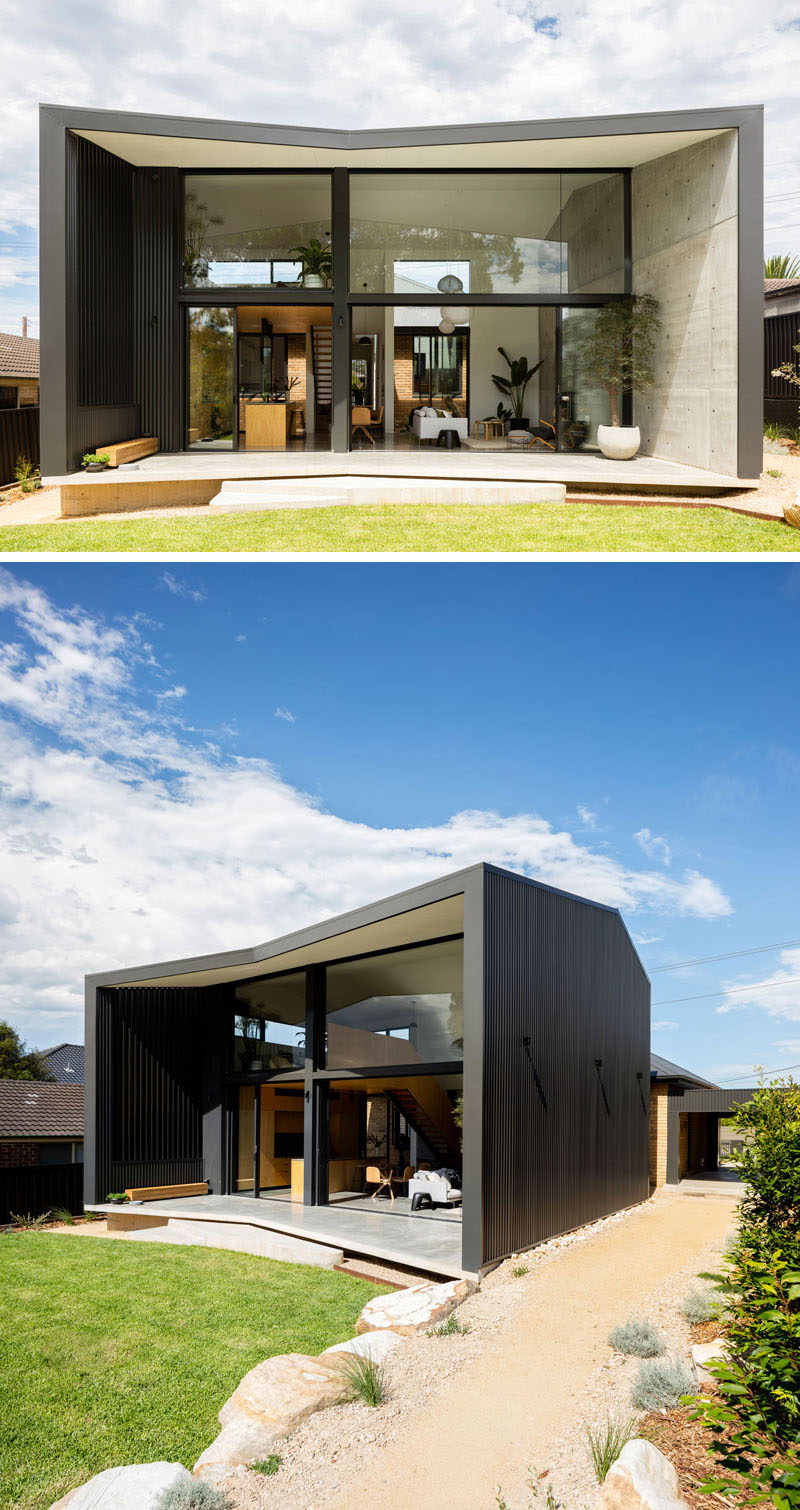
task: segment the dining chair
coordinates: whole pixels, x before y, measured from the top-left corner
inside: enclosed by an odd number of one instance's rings
[[[393,1171],[389,1170],[385,1175],[377,1166],[367,1166],[365,1176],[367,1185],[373,1185],[377,1186],[371,1197],[374,1201],[383,1189],[388,1189],[393,1202],[395,1198],[393,1188]]]
[[[351,427],[353,440],[359,432],[364,435],[372,446],[376,445],[369,427],[371,421],[370,410],[365,406],[356,405],[351,410]]]

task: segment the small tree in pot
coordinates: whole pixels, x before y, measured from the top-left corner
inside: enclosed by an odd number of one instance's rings
[[[598,444],[603,454],[614,459],[629,459],[636,454],[640,441],[639,427],[621,426],[620,407],[623,395],[648,388],[654,382],[653,359],[656,337],[661,323],[658,312],[659,304],[653,296],[645,294],[607,305],[599,310],[592,330],[581,344],[579,355],[580,370],[585,381],[594,383],[608,392],[610,404],[610,426],[598,426]]]
[[[492,380],[496,388],[508,398],[515,423],[518,428],[528,428],[528,420],[524,415],[525,395],[527,386],[543,364],[543,358],[535,366],[529,367],[525,355],[512,360],[502,346],[497,348],[499,353],[503,357],[509,368],[509,376],[492,375]],[[502,406],[498,405],[498,416]]]

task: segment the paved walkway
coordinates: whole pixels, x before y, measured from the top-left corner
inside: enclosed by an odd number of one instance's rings
[[[354,1461],[349,1481],[326,1501],[326,1510],[372,1510],[377,1505],[391,1505],[391,1510],[492,1510],[498,1484],[509,1490],[525,1478],[529,1466],[549,1462],[553,1443],[576,1414],[588,1374],[604,1359],[608,1330],[633,1312],[642,1297],[702,1254],[707,1245],[725,1238],[737,1202],[694,1199],[677,1194],[656,1198],[620,1225],[608,1227],[595,1238],[564,1251],[555,1262],[543,1266],[530,1285],[529,1303],[513,1324],[499,1332],[497,1340],[428,1399],[420,1416],[401,1426],[389,1450],[369,1463]]]

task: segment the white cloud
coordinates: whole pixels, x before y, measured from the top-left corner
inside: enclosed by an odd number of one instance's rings
[[[649,828],[645,827],[633,834],[634,839],[646,855],[650,858],[658,860],[668,867],[671,862],[671,852],[669,844],[665,838],[654,835]]]
[[[205,601],[207,593],[199,588],[191,586],[175,577],[173,573],[166,571],[161,575],[161,583],[171,594],[193,602],[199,603]]]
[[[662,1032],[676,1030],[681,1026],[678,1022],[665,1020],[666,1021],[657,1021],[651,1023],[651,1032]]]
[[[239,643],[245,642],[247,639],[247,635],[242,633],[236,635],[236,642]]]
[[[0,651],[0,872],[7,880],[0,894],[0,1017],[9,1015],[34,1042],[46,1031],[44,1012],[72,1012],[68,1035],[81,1033],[82,975],[102,968],[255,943],[287,930],[485,859],[634,913],[687,914],[711,919],[729,914],[732,905],[713,880],[691,872],[683,879],[625,865],[606,851],[598,852],[533,812],[462,811],[433,824],[379,827],[342,818],[291,785],[263,757],[228,755],[206,736],[181,724],[174,701],[153,699],[162,672],[135,622],[111,627],[79,608],[65,610],[15,572],[0,567],[0,606],[16,624]]]
[[[187,695],[187,687],[180,685],[176,685],[164,691],[155,693],[156,697],[158,701],[175,700],[179,700],[183,698]]]
[[[800,1021],[800,948],[781,950],[778,967],[769,975],[755,982],[747,983],[737,980],[726,983],[724,1000],[716,1009],[717,1013],[724,1014],[741,1011],[754,1007],[763,1011],[773,1018]]]
[[[584,826],[591,829],[596,827],[598,814],[581,805],[577,806],[577,812]]]
[[[296,716],[288,709],[280,706],[275,708],[274,717],[277,719],[282,720],[290,724],[294,724],[296,721]]]

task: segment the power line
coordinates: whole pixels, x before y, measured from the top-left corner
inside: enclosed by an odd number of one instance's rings
[[[662,972],[690,966],[722,961],[730,959],[743,957],[784,948],[800,946],[800,940],[793,940],[766,946],[760,946],[748,949],[690,960],[651,967],[650,974]]]
[[[750,1072],[742,1077],[734,1077],[718,1082],[720,1085],[733,1084],[740,1078],[752,1078],[757,1072],[766,1075],[778,1074],[793,1069],[800,1069],[800,1064],[794,1064],[792,1065],[785,1065],[768,1070]]]
[[[749,986],[725,989],[721,991],[663,1001],[653,1004],[654,1009],[682,1002],[701,1000],[733,994],[750,993],[767,989],[771,989],[790,984],[800,982],[800,976],[779,981],[764,983],[754,983]]]

